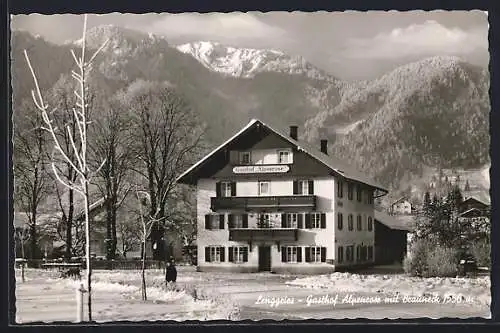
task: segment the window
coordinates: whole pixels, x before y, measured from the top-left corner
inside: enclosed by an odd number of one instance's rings
[[[248,262],[248,247],[240,246],[236,247],[229,247],[229,254],[228,252],[229,258],[229,262],[238,263]]]
[[[368,246],[368,260],[373,260],[373,246],[369,245],[371,246]]]
[[[337,194],[338,198],[342,198],[343,196],[343,183],[340,179],[337,184]]]
[[[221,196],[224,197],[228,197],[232,196],[232,183],[230,182],[221,182]]]
[[[343,246],[339,246],[338,249],[338,257],[337,259],[338,263],[343,263],[344,259],[344,250]]]
[[[348,216],[348,230],[351,231],[354,229],[353,226],[353,216],[354,215],[350,214]]]
[[[356,249],[356,261],[361,261],[361,245],[358,245]]]
[[[251,164],[251,153],[249,152],[240,152],[239,158],[240,164],[244,164],[245,165]]]
[[[362,201],[362,189],[360,185],[357,185],[356,188],[356,193],[357,201],[360,202]]]
[[[297,180],[299,181],[294,181],[293,186],[293,194],[304,195],[310,195],[314,194],[314,182],[311,180]]]
[[[348,183],[348,200],[353,200],[353,185],[352,183]]]
[[[346,261],[350,262],[354,261],[354,246],[352,245],[350,246],[346,246]]]
[[[262,181],[258,183],[258,187],[259,195],[270,195],[270,182],[266,181]]]
[[[270,228],[271,226],[270,219],[270,215],[268,214],[261,214],[259,215],[258,226],[260,228]]]
[[[307,246],[305,256],[306,254],[305,261],[308,262],[313,262],[315,263],[326,262],[326,247],[312,246],[313,247],[308,247]]]
[[[282,254],[282,262],[294,263],[301,262],[302,260],[301,256],[302,252],[302,248],[301,247],[293,246],[285,246],[281,248]]]
[[[248,216],[245,214],[229,214],[228,218],[229,228],[248,228]]]
[[[298,214],[296,213],[291,213],[286,215],[286,222],[285,227],[288,228],[297,228],[298,226]]]
[[[372,231],[373,229],[373,222],[372,217],[368,217],[367,227],[368,231]]]
[[[205,261],[208,262],[224,262],[225,258],[224,257],[225,252],[225,248],[220,246],[208,246],[210,247],[205,247]]]
[[[360,231],[362,230],[362,216],[358,214],[357,217],[357,230]]]
[[[338,230],[342,230],[343,228],[343,215],[342,213],[338,213],[338,218],[337,216],[338,222],[337,220]]]
[[[319,213],[311,213],[311,228],[321,228],[321,214]]]
[[[216,185],[216,196],[219,197],[228,197],[235,196],[236,194],[236,182],[224,181],[222,182],[217,182]]]
[[[324,213],[310,213],[305,215],[305,225],[306,229],[325,229],[326,227],[326,214]]]
[[[368,200],[368,204],[373,204],[373,191],[369,190],[371,191],[367,191]]]
[[[213,230],[224,229],[225,218],[225,214],[206,214],[205,217],[205,229],[209,230]]]
[[[281,164],[287,164],[291,163],[291,151],[289,150],[282,150],[278,151],[278,163]]]

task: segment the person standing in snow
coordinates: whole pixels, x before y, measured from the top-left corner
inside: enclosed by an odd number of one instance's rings
[[[175,289],[176,280],[177,276],[177,271],[175,266],[175,262],[172,256],[166,269],[166,284],[167,290],[170,290]]]

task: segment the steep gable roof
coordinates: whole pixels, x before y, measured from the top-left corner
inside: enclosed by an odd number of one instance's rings
[[[374,215],[375,220],[381,223],[391,229],[396,230],[412,231],[413,227],[413,216],[399,216],[395,217],[388,214],[379,210],[375,210]]]
[[[212,156],[225,147],[238,137],[242,135],[247,131],[257,125],[263,126],[292,144],[299,150],[304,152],[332,170],[336,174],[344,178],[360,182],[386,193],[389,191],[366,175],[346,163],[338,158],[324,154],[317,149],[313,147],[307,142],[300,140],[296,140],[276,129],[256,119],[252,119],[249,123],[234,135],[188,169],[178,177],[176,181],[182,183],[187,183],[187,177],[194,172],[212,157]]]

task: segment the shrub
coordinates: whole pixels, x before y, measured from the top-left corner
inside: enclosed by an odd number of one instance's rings
[[[411,244],[410,251],[403,261],[404,272],[412,276],[423,277],[445,277],[456,276],[458,269],[458,250],[440,245],[435,240],[421,239],[417,239]]]
[[[450,248],[438,245],[431,250],[427,257],[427,277],[455,277],[458,272],[458,259],[459,253],[458,249]]]
[[[476,241],[471,245],[470,249],[473,255],[477,262],[478,266],[489,267],[491,267],[491,243],[486,240],[478,240],[480,241]]]
[[[430,241],[423,239],[417,239],[412,242],[409,252],[403,261],[404,272],[412,276],[419,276],[419,277],[427,275],[427,257],[433,245]]]

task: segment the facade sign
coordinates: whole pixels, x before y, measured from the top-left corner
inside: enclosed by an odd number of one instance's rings
[[[251,166],[239,166],[233,167],[233,173],[237,174],[260,173],[285,173],[289,171],[289,166],[287,165],[255,165]]]

